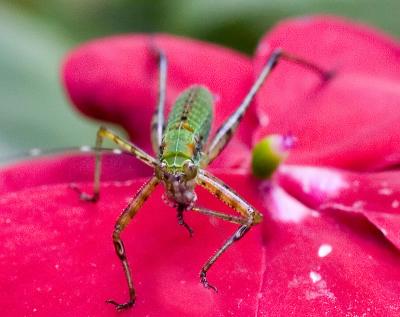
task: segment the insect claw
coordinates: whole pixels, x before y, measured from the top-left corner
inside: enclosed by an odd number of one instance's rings
[[[178,220],[178,224],[183,226],[188,230],[190,237],[193,237],[193,233],[194,233],[193,229],[184,221],[183,214],[184,209],[180,206],[179,205],[177,212],[178,210],[177,216]]]
[[[70,184],[70,186],[71,189],[78,193],[80,200],[96,203],[99,199],[99,193],[95,193],[91,195],[88,194],[84,192],[74,183]]]
[[[208,283],[208,281],[206,277],[206,272],[202,271],[200,274],[200,280],[203,285],[205,288],[214,290],[217,294],[218,293],[218,289],[214,286]]]
[[[134,302],[134,300],[129,300],[128,302],[121,304],[120,304],[113,300],[106,300],[106,303],[114,305],[117,311],[119,311],[124,310],[133,306]]]
[[[97,193],[92,194],[94,195],[90,195],[84,192],[81,192],[80,195],[80,199],[88,202],[93,202],[93,203],[97,202],[99,198],[99,194]]]
[[[179,219],[178,223],[183,226],[188,230],[190,238],[191,237],[193,237],[194,231],[183,219]]]

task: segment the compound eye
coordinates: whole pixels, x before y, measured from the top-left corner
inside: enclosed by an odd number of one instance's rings
[[[186,160],[188,161],[185,161],[183,166],[184,172],[188,180],[189,179],[193,179],[197,174],[197,166],[190,160]]]

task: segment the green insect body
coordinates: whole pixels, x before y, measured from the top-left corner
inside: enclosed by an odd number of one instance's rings
[[[212,119],[213,103],[213,97],[207,88],[196,85],[188,88],[179,96],[173,107],[169,116],[168,121],[160,151],[160,161],[165,161],[170,168],[178,169],[182,169],[183,163],[189,159],[195,164],[198,165],[201,157],[201,153],[210,131]]]

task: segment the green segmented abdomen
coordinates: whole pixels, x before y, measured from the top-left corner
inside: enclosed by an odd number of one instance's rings
[[[196,164],[200,159],[200,155],[209,134],[211,126],[213,105],[213,98],[209,90],[202,86],[195,85],[188,88],[179,96],[173,107],[169,116],[167,126],[164,135],[162,147],[160,155],[161,160],[165,160],[169,166],[181,167],[183,162],[188,159],[192,159]]]

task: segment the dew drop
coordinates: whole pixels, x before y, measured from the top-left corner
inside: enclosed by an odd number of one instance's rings
[[[393,200],[391,205],[393,209],[394,208],[398,208],[400,206],[400,202],[397,200]]]

